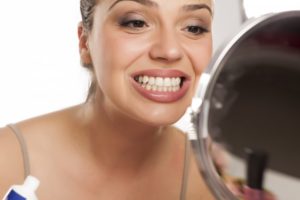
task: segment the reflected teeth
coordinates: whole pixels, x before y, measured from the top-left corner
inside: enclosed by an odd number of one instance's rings
[[[165,77],[167,78],[159,77],[143,76],[134,77],[136,78],[134,79],[139,83],[147,90],[157,91],[164,92],[175,92],[179,90],[181,85],[182,81],[180,77]]]

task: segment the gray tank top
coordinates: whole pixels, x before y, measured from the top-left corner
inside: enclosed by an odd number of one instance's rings
[[[29,174],[30,176],[30,167],[29,156],[27,146],[22,133],[18,128],[17,126],[13,124],[10,124],[6,126],[9,127],[15,135],[20,145],[21,150],[23,159],[24,171],[24,180]],[[190,158],[190,143],[189,141],[188,136],[186,133],[185,142],[185,156],[182,179],[180,195],[180,200],[184,200],[186,195],[188,182],[188,177]]]
[[[12,124],[10,124],[6,126],[9,127],[15,135],[16,136],[18,141],[20,145],[21,150],[23,159],[24,173],[24,177],[26,178],[29,174],[30,176],[30,167],[29,156],[27,146],[23,136],[21,132],[18,128],[18,127]]]

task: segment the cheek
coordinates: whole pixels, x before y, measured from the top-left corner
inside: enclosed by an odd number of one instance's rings
[[[133,35],[129,36],[123,33],[123,34],[119,32],[110,30],[111,31],[102,31],[101,35],[93,38],[94,40],[90,42],[93,46],[92,51],[93,58],[93,62],[95,69],[96,76],[98,84],[101,90],[112,99],[118,99],[118,101],[122,99],[128,99],[128,88],[127,86],[128,82],[128,78],[132,72],[132,70],[137,70],[133,66],[136,60],[143,56],[149,47],[149,39],[147,38],[137,37]]]
[[[196,76],[200,76],[203,71],[208,65],[211,60],[212,54],[212,44],[211,37],[208,38],[198,43],[188,45],[187,49],[189,57],[192,63],[194,71]]]
[[[103,53],[105,61],[105,63],[110,65],[109,67],[119,68],[124,69],[126,69],[132,65],[135,60],[136,60],[145,53],[148,48],[149,44],[149,41],[145,38],[140,38],[133,35],[115,34],[109,34],[104,37],[103,38],[103,49],[104,49]]]
[[[93,61],[99,84],[104,90],[104,87],[112,89],[112,87],[128,77],[125,76],[129,76],[130,72],[130,66],[141,56],[145,53],[148,48],[149,44],[149,40],[145,38],[139,38],[133,35],[128,35],[115,31],[103,31],[102,34],[95,38],[96,39],[90,43],[93,45]],[[124,84],[119,84],[118,88],[119,87],[123,87]]]

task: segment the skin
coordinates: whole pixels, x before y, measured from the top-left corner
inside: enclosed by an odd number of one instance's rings
[[[211,54],[211,24],[212,16],[209,10],[213,8],[210,0],[172,0],[172,2],[164,0],[153,0],[151,5],[135,1],[127,1],[104,0],[95,7],[93,29],[87,32],[80,23],[78,28],[79,48],[82,61],[88,64],[93,64],[98,85],[95,95],[86,103],[17,123],[23,134],[28,145],[32,174],[40,180],[41,184],[37,192],[40,200],[87,199],[104,199],[113,200],[126,199],[130,200],[141,199],[160,199],[169,200],[179,199],[184,159],[185,135],[169,125],[175,122],[183,115],[193,96],[198,83],[199,76],[210,60]],[[168,103],[155,102],[144,97],[133,88],[131,80],[131,75],[147,69],[164,70],[176,69],[185,73],[190,77],[190,85],[185,95],[178,100]],[[1,128],[0,133],[0,177],[0,196],[4,195],[10,185],[23,183],[23,170],[22,159],[18,143],[15,137],[8,128]],[[187,199],[213,199],[199,172],[192,155],[190,166]],[[131,22],[124,26],[119,24],[124,18],[132,20],[138,20],[146,23],[141,26]],[[207,5],[209,9],[205,8],[190,10],[183,9],[184,6],[193,4]],[[8,154],[12,155],[10,159],[6,159]],[[203,26],[207,31],[202,32]]]
[[[159,1],[159,8],[148,6],[143,6],[132,1],[122,1],[116,4],[107,12],[111,5],[111,1],[105,1],[97,6],[95,11],[94,22],[95,28],[88,34],[87,45],[81,47],[89,49],[95,68],[97,78],[101,91],[98,91],[98,98],[102,98],[108,113],[113,117],[116,110],[120,110],[129,117],[141,122],[150,123],[155,126],[172,123],[181,117],[186,108],[189,104],[196,88],[199,76],[208,62],[211,56],[211,34],[206,34],[194,35],[185,30],[181,30],[191,24],[201,26],[210,30],[211,16],[207,9],[202,9],[192,12],[188,12],[180,11],[180,7],[184,4],[200,3],[204,1],[194,0],[192,1],[179,1],[171,4],[166,1]],[[191,77],[191,86],[187,94],[181,100],[174,103],[164,104],[155,103],[142,97],[132,88],[131,84],[128,80],[129,75],[142,70],[153,69],[171,69],[177,69],[186,73]],[[125,17],[141,19],[146,21],[148,27],[138,28],[128,28],[120,27],[117,23]],[[125,14],[133,10],[138,14]],[[105,55],[100,57],[99,53]]]

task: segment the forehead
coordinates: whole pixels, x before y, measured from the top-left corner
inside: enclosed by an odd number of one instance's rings
[[[112,5],[119,3],[119,2],[128,1],[140,3],[145,5],[158,7],[158,8],[165,5],[171,6],[189,4],[197,4],[202,3],[200,4],[205,4],[212,8],[213,6],[214,0],[100,0],[101,4]]]

